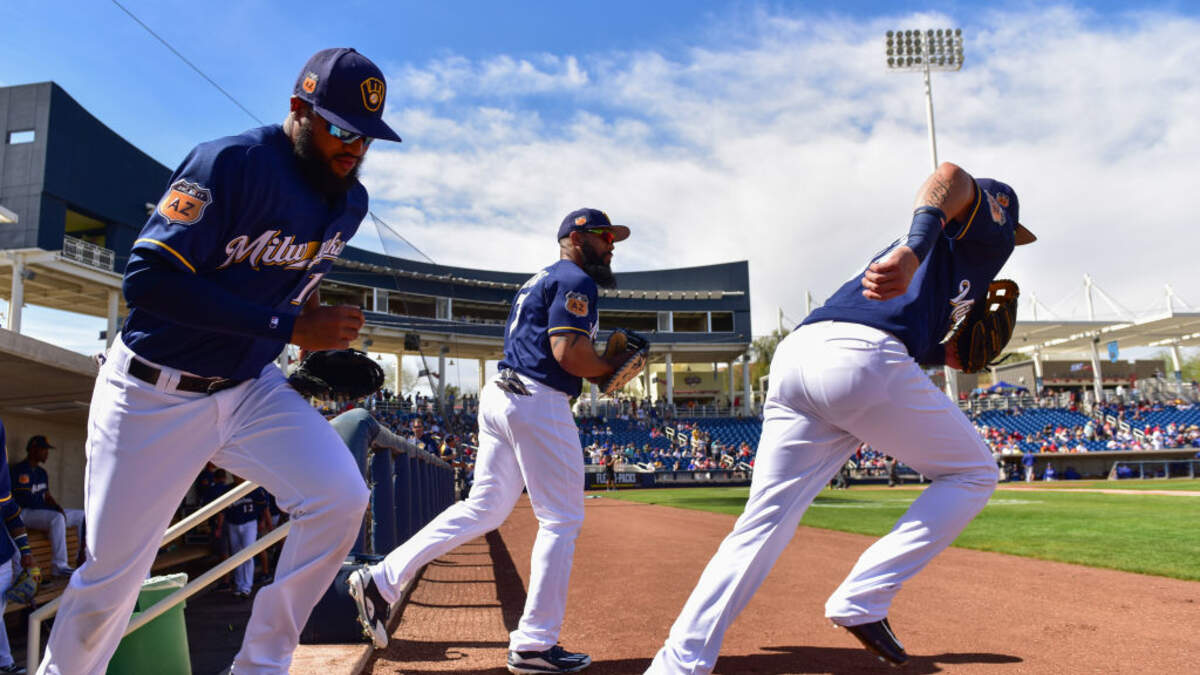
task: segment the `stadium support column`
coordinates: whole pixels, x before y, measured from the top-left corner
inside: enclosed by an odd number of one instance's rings
[[[1091,341],[1091,363],[1093,374],[1093,385],[1097,404],[1104,402],[1103,395],[1102,378],[1098,347],[1099,340],[1099,336],[1094,336]]]
[[[750,383],[750,363],[748,355],[742,355],[743,364],[742,373],[743,397],[743,413],[748,416],[752,413],[752,401]]]
[[[119,291],[115,289],[111,289],[107,291],[107,316],[106,339],[106,347],[111,347],[115,339],[118,329]]]
[[[666,398],[668,406],[673,404],[674,377],[673,375],[672,354],[669,350],[665,357],[666,379]]]
[[[483,358],[478,358],[478,388],[477,393],[481,393],[486,383],[486,360]]]
[[[12,279],[10,300],[6,326],[8,330],[19,333],[21,325],[21,312],[23,304],[23,288],[26,272],[25,262],[22,254],[14,252],[10,254],[12,258]]]
[[[597,417],[598,399],[598,387],[593,383],[589,383],[590,413],[592,417]]]
[[[1181,356],[1179,344],[1176,343],[1171,345],[1171,354],[1174,371],[1174,376],[1177,383],[1183,383],[1182,373]]]
[[[728,399],[731,414],[733,412],[735,387],[734,376],[734,362],[730,360],[727,364],[728,394]]]
[[[1043,372],[1042,355],[1040,350],[1035,350],[1032,358],[1034,367],[1035,387],[1034,391],[1035,395],[1040,396],[1042,392],[1044,377]]]
[[[439,350],[438,365],[438,380],[436,393],[437,407],[439,414],[445,415],[446,411],[444,410],[445,398],[446,362],[446,353],[450,350],[444,346]]]
[[[643,398],[652,401],[654,397],[651,391],[651,364],[648,358],[647,362],[642,374],[644,386],[643,385],[644,396]]]

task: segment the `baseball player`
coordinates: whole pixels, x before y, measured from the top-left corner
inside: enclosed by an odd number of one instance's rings
[[[26,529],[21,517],[22,510],[12,495],[6,447],[6,433],[3,423],[0,421],[0,518],[3,518],[6,533],[0,535],[0,616],[3,616],[7,598],[4,593],[13,585],[13,557],[17,558],[22,568],[28,570],[36,567]],[[14,662],[5,626],[0,625],[0,674],[24,674],[27,670]]]
[[[387,612],[401,598],[402,590],[423,566],[460,545],[501,526],[525,487],[540,526],[533,549],[528,594],[522,618],[510,637],[507,667],[512,673],[547,673],[576,672],[590,665],[590,656],[567,651],[557,644],[564,615],[575,540],[583,521],[584,457],[569,400],[581,394],[581,378],[599,378],[613,372],[615,365],[598,356],[592,345],[597,331],[597,286],[611,287],[616,284],[609,266],[614,243],[630,236],[628,227],[612,224],[605,212],[582,208],[567,215],[558,231],[561,259],[532,276],[516,293],[506,327],[504,354],[497,376],[482,389],[479,402],[479,443],[474,483],[467,499],[452,505],[378,564],[358,570],[350,578],[350,590],[359,607],[359,618],[378,647],[387,646]]]
[[[162,535],[190,482],[209,461],[268,489],[294,522],[280,557],[274,583],[259,590],[232,673],[286,673],[303,624],[334,577],[359,530],[368,495],[360,470],[335,431],[288,383],[273,361],[288,342],[307,350],[346,348],[364,322],[359,308],[321,306],[316,288],[367,212],[367,195],[356,174],[372,139],[400,140],[382,118],[386,84],[377,66],[352,49],[326,49],[312,56],[299,75],[286,122],[201,144],[184,159],[134,245],[125,274],[124,293],[131,310],[97,377],[89,418],[86,508],[88,557],[67,588],[39,672],[66,675],[102,674],[127,624],[138,591],[153,562]]]
[[[647,673],[711,673],[726,630],[753,595],[789,541],[809,504],[861,443],[885,450],[933,481],[888,534],[869,548],[825,605],[826,617],[848,630],[877,656],[898,665],[908,657],[886,620],[890,603],[902,585],[947,546],[985,505],[996,484],[997,473],[986,445],[957,405],[935,387],[920,366],[945,364],[958,368],[962,362],[955,348],[941,344],[942,337],[988,293],[989,284],[1017,245],[1034,241],[1033,235],[1018,224],[1018,201],[1011,187],[994,180],[975,179],[953,164],[943,163],[919,189],[910,233],[883,251],[780,343],[773,358],[761,440],[746,508],[709,563]]]
[[[42,466],[48,458],[48,451],[54,448],[44,435],[35,435],[28,440],[25,460],[12,465],[10,470],[13,497],[22,509],[22,518],[28,528],[45,531],[51,544],[52,554],[52,574],[56,576],[70,576],[75,569],[69,566],[66,538],[67,528],[76,528],[77,532],[83,532],[84,512],[79,509],[66,509],[59,505],[50,492],[48,474]],[[85,551],[81,550],[79,558],[83,557]]]
[[[253,544],[258,538],[259,525],[268,506],[268,494],[263,488],[259,487],[236,501],[225,510],[225,526],[228,531],[230,554],[235,554]],[[254,573],[254,559],[249,559],[234,569],[232,594],[239,599],[248,599],[253,589]]]

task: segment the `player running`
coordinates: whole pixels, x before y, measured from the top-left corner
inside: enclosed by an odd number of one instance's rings
[[[647,674],[710,673],[714,667],[725,631],[752,597],[795,532],[806,508],[862,441],[895,456],[933,481],[888,534],[869,548],[825,605],[826,616],[852,633],[872,652],[896,665],[908,658],[887,621],[888,608],[901,586],[950,543],[984,506],[998,481],[989,450],[964,414],[925,375],[920,365],[948,365],[958,369],[969,360],[941,339],[986,298],[990,283],[1018,244],[1032,243],[1034,235],[1018,224],[1018,201],[1010,187],[995,180],[973,178],[954,164],[944,163],[921,186],[909,234],[884,251],[780,343],[773,358],[762,434],[749,496],[744,512],[707,566]]]
[[[287,672],[300,632],[317,600],[328,587],[358,533],[369,494],[359,469],[337,433],[308,402],[288,386],[274,360],[288,342],[309,350],[346,348],[364,322],[359,308],[321,306],[316,289],[367,212],[367,194],[356,175],[372,139],[401,140],[382,118],[386,84],[378,67],[352,49],[328,49],[314,55],[298,76],[286,121],[199,145],[184,160],[132,248],[123,288],[131,311],[98,376],[91,403],[87,444],[87,558],[67,587],[39,673],[85,675],[103,673],[127,625],[137,593],[154,560],[161,536],[193,479],[209,461],[265,487],[292,518],[292,529],[280,555],[274,583],[259,591],[232,671],[238,675]]]
[[[528,594],[523,615],[510,637],[507,667],[512,673],[559,673],[580,671],[592,663],[589,655],[569,652],[557,644],[564,615],[576,537],[583,522],[584,465],[582,448],[568,400],[581,394],[582,378],[596,379],[612,373],[615,365],[598,356],[592,344],[597,331],[597,286],[615,287],[610,265],[614,243],[628,238],[629,228],[611,223],[605,212],[584,208],[568,214],[557,231],[561,259],[530,278],[516,293],[505,331],[504,356],[497,375],[482,390],[479,401],[479,442],[474,483],[467,499],[452,505],[378,564],[358,570],[350,576],[350,590],[358,605],[359,619],[378,647],[386,647],[388,608],[400,599],[404,589],[422,567],[462,544],[501,526],[525,487],[540,527],[533,547]]]

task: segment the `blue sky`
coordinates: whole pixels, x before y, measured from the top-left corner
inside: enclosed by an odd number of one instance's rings
[[[778,308],[793,320],[804,316],[806,291],[821,301],[873,251],[905,230],[913,193],[930,168],[920,76],[884,72],[881,36],[889,28],[963,27],[967,58],[963,71],[933,75],[940,158],[1012,184],[1021,196],[1022,220],[1041,236],[1039,244],[1017,251],[1005,269],[1050,316],[1081,317],[1083,273],[1090,273],[1119,306],[1097,301],[1098,310],[1115,318],[1161,307],[1166,283],[1185,301],[1200,307],[1200,283],[1194,271],[1194,211],[1181,195],[1192,194],[1200,155],[1199,3],[751,2],[192,2],[120,0],[262,120],[282,120],[295,76],[311,52],[329,46],[352,45],[379,63],[389,80],[387,117],[406,142],[372,149],[363,173],[375,212],[439,263],[531,272],[556,256],[550,233],[563,213],[582,205],[602,207],[636,234],[616,251],[617,271],[750,259],[755,333],[773,329]],[[170,167],[196,143],[256,124],[109,1],[54,3],[9,0],[0,6],[6,44],[0,59],[0,85],[55,80],[103,122]],[[403,246],[367,222],[353,244],[401,253]],[[62,343],[88,350],[66,335]]]

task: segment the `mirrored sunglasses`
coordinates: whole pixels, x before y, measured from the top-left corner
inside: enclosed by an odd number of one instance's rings
[[[589,233],[597,236],[607,243],[612,244],[614,241],[614,236],[611,230],[602,228],[593,228],[584,230]]]
[[[352,144],[361,138],[363,141],[364,148],[368,147],[373,140],[373,138],[342,128],[326,120],[329,134],[340,141],[345,144]]]

